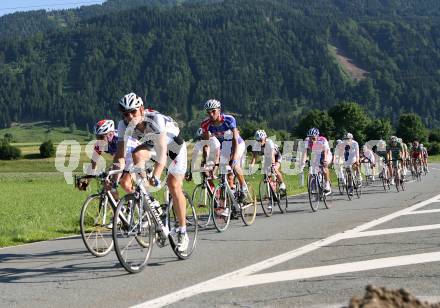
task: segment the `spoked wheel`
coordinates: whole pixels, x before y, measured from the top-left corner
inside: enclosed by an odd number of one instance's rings
[[[270,188],[270,184],[264,178],[260,181],[259,188],[259,197],[261,206],[265,215],[268,217],[272,216],[273,213],[274,201],[273,195]]]
[[[276,190],[278,193],[278,205],[281,212],[281,213],[285,213],[287,212],[288,204],[287,191],[283,193],[282,194],[279,187],[281,183],[277,182],[277,186]]]
[[[359,177],[359,175],[357,175],[355,180],[355,184],[354,187],[356,192],[357,198],[360,198],[362,194],[362,182]]]
[[[405,179],[404,177],[401,181],[400,185],[403,192],[404,190],[405,192]]]
[[[141,207],[142,205],[141,200],[135,193],[125,195],[119,202],[113,220],[113,238],[115,245],[115,250],[118,258],[122,266],[130,273],[136,273],[142,271],[147,264],[154,242],[156,228],[149,211],[143,211]]]
[[[248,190],[247,194],[248,194],[247,198],[245,198],[245,202],[239,204],[240,208],[240,214],[243,221],[245,225],[250,226],[255,221],[256,215],[257,206],[256,195],[252,185],[248,184]]]
[[[338,178],[338,187],[340,195],[343,195],[345,189],[345,185],[343,179]]]
[[[191,199],[190,199],[188,194],[185,191],[184,193],[186,201],[186,233],[189,239],[189,243],[187,249],[183,251],[178,247],[178,236],[183,236],[176,231],[179,226],[179,222],[178,217],[174,208],[173,207],[173,201],[174,200],[170,199],[170,205],[168,213],[168,224],[170,232],[170,241],[173,252],[177,255],[179,259],[187,259],[193,252],[196,246],[197,241],[198,227],[198,217],[196,213],[196,210]]]
[[[213,193],[212,212],[213,221],[216,228],[218,232],[224,232],[228,227],[230,222],[232,210],[231,208],[232,204],[232,201],[227,193],[225,188],[223,184],[217,186]]]
[[[113,244],[112,232],[113,210],[107,197],[102,197],[98,193],[87,198],[82,208],[80,218],[80,227],[82,238],[86,247],[91,254],[95,256],[100,257],[107,255],[112,250],[114,243]]]
[[[353,190],[354,183],[353,182],[353,176],[352,174],[349,178],[348,173],[347,171],[345,174],[345,176],[347,183],[345,186],[346,193],[349,200],[352,200],[353,197],[350,193],[350,187],[349,187],[351,184],[351,189]]]
[[[332,193],[327,194],[322,190],[322,199],[326,208],[329,209],[331,208],[332,198],[333,200]],[[324,179],[322,176],[321,181],[321,183],[324,183]],[[331,182],[330,185],[331,187]]]
[[[315,176],[309,176],[308,183],[308,193],[310,205],[312,209],[313,212],[316,212],[318,210],[320,203],[320,189],[319,185],[317,181],[317,177]]]
[[[194,189],[192,196],[192,201],[196,210],[198,222],[199,227],[206,228],[210,224],[212,216],[211,209],[212,211],[212,204],[211,206],[212,199],[205,184],[201,184],[197,185]]]
[[[400,179],[396,177],[395,177],[394,181],[395,179],[395,186],[398,193],[400,190]]]

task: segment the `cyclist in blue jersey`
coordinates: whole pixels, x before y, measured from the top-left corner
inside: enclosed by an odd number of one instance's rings
[[[217,138],[221,144],[220,165],[223,170],[227,164],[236,174],[243,193],[241,195],[244,199],[239,201],[248,201],[248,188],[243,174],[242,167],[245,150],[245,141],[240,137],[235,118],[231,115],[221,113],[221,105],[220,101],[214,99],[210,99],[204,104],[204,108],[209,116],[200,124],[203,131],[203,140],[209,140],[211,134]],[[229,186],[234,187],[234,178],[231,172],[228,176]],[[204,152],[204,159],[208,156],[209,151],[208,147],[205,147]]]

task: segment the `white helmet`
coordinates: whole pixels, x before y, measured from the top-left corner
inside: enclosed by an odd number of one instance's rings
[[[258,141],[260,141],[266,138],[267,136],[266,132],[263,130],[257,130],[255,134],[255,139]]]
[[[342,143],[342,141],[343,140],[339,139],[337,140],[336,141],[336,145],[338,145]]]
[[[97,135],[104,135],[110,132],[114,132],[115,130],[114,121],[105,119],[96,123],[96,124],[94,127],[94,134]]]
[[[127,94],[119,100],[119,106],[123,111],[134,110],[135,110],[143,106],[143,102],[141,98],[134,93],[130,93],[128,94]]]
[[[347,133],[345,134],[343,139],[353,139],[353,135],[351,133]]]
[[[206,111],[216,109],[220,109],[221,107],[221,102],[215,99],[210,99],[206,101],[204,105],[204,108]]]
[[[420,147],[423,148],[424,146],[424,145],[420,143]]]

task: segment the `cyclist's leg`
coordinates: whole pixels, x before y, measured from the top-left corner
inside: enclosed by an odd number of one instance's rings
[[[132,177],[130,173],[125,171],[124,172],[119,182],[121,186],[127,194],[133,192],[133,186]]]
[[[171,162],[169,166],[167,184],[171,195],[173,199],[173,206],[175,210],[179,220],[179,226],[184,234],[186,223],[186,200],[182,189],[182,185],[185,173],[187,168],[186,152],[186,144],[184,143],[181,148],[178,155]]]
[[[242,189],[245,190],[247,189],[247,186],[242,169],[243,157],[245,150],[245,143],[243,142],[238,145],[238,146],[236,150],[236,158],[237,162],[233,167],[233,169],[237,177],[239,182]]]

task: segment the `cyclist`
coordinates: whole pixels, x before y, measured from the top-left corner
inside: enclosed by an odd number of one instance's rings
[[[338,146],[342,143],[342,139],[338,139],[337,141],[336,139],[336,145],[334,149],[333,162],[333,167],[339,180],[341,180],[344,185],[346,185],[346,181],[345,176],[343,170],[344,161],[343,148],[342,146]]]
[[[228,165],[236,174],[242,190],[241,198],[240,202],[249,202],[248,189],[242,170],[242,163],[245,151],[245,141],[240,137],[235,118],[231,115],[228,115],[221,112],[221,102],[215,99],[209,99],[204,103],[204,108],[208,115],[208,117],[200,124],[203,131],[203,140],[209,140],[211,134],[216,137],[221,144],[220,165],[223,168]],[[233,173],[228,173],[228,182],[231,188],[234,188],[234,177]],[[204,149],[206,158],[208,156],[209,146]],[[225,212],[225,216],[230,214]]]
[[[391,181],[391,185],[395,185],[394,179],[395,175],[394,174],[394,167],[398,166],[397,167],[399,171],[401,168],[400,163],[399,165],[399,160],[401,160],[403,156],[403,147],[396,136],[391,136],[390,139],[387,150],[388,154],[388,161],[392,162],[392,168],[390,169]],[[403,179],[400,180],[403,181]]]
[[[331,163],[333,158],[331,153],[329,144],[327,140],[324,136],[320,136],[319,128],[312,128],[308,131],[307,135],[305,148],[306,152],[311,151],[311,166],[314,168],[318,168],[321,164],[323,167],[323,171],[325,183],[324,186],[324,191],[327,195],[331,193],[331,189],[329,171],[328,165]],[[302,162],[301,166],[301,170],[303,170],[308,156],[307,153],[304,153]]]
[[[114,121],[106,119],[104,119],[97,122],[94,127],[94,133],[97,140],[92,154],[91,165],[91,169],[87,172],[94,175],[97,164],[99,158],[103,152],[107,153],[113,156],[116,152],[118,139],[115,130]],[[134,138],[130,138],[125,155],[125,158],[127,162],[126,167],[119,181],[119,183],[126,193],[132,192],[132,179],[128,171],[132,164],[132,160],[131,153],[139,143]],[[112,194],[116,201],[119,197],[116,189],[112,187]],[[85,179],[86,185],[90,182]]]
[[[187,165],[186,149],[186,145],[184,141],[180,136],[180,131],[177,125],[172,118],[164,115],[152,109],[145,109],[142,99],[134,93],[130,93],[119,99],[119,108],[124,120],[119,121],[118,130],[118,145],[114,160],[114,168],[121,168],[125,167],[124,149],[127,145],[127,140],[130,135],[141,143],[133,152],[133,164],[139,167],[144,167],[146,162],[151,158],[153,150],[156,152],[156,158],[154,164],[153,175],[149,182],[150,186],[159,187],[161,183],[160,178],[165,166],[168,165],[168,169],[167,186],[174,201],[173,206],[177,214],[179,222],[179,227],[177,231],[178,239],[177,249],[182,252],[187,250],[189,242],[189,238],[186,232],[186,200],[182,190],[182,184]],[[146,177],[145,172],[141,176]]]
[[[364,162],[368,162],[370,165],[371,172],[370,170],[366,171],[366,175],[371,175],[372,179],[372,181],[375,181],[374,170],[373,172],[375,165],[375,157],[373,152],[366,143],[363,147],[362,160]]]
[[[388,174],[391,174],[391,167],[388,163],[388,159],[387,146],[386,142],[383,140],[379,140],[377,144],[372,148],[374,154],[375,153],[376,154],[383,164],[384,165],[379,164],[380,167],[381,165],[383,169],[387,168],[388,170]],[[382,169],[380,173],[379,172],[379,176],[381,179],[384,173]]]
[[[362,179],[360,169],[360,155],[359,146],[358,142],[353,139],[353,135],[350,133],[346,133],[343,138],[343,143],[341,144],[344,152],[344,168],[350,170],[349,175],[351,175],[351,169],[359,175],[359,181],[361,185]],[[353,189],[352,182],[351,178],[347,178],[349,184],[348,188],[351,195],[353,195]]]
[[[418,170],[418,172],[420,172],[422,171],[417,168],[417,159],[419,159],[422,167],[423,156],[421,147],[418,140],[414,140],[413,142],[411,154],[413,169],[414,170]]]
[[[264,130],[257,130],[255,134],[255,138],[257,142],[253,144],[252,149],[252,159],[250,163],[250,169],[253,169],[257,156],[264,156],[263,167],[265,174],[269,174],[272,167],[280,184],[279,188],[282,195],[286,195],[286,186],[283,180],[282,175],[280,171],[282,155],[277,145],[269,138]]]
[[[407,174],[407,165],[406,163],[409,156],[408,148],[406,144],[406,143],[403,142],[402,138],[398,138],[398,143],[399,141],[402,145],[402,163],[403,175],[406,176]]]
[[[428,166],[428,152],[426,148],[425,148],[423,144],[420,144],[422,151],[422,161],[424,170],[428,173],[429,173]]]
[[[203,157],[201,163],[201,167],[208,165],[212,165],[213,169],[210,173],[211,177],[215,178],[216,170],[220,160],[220,143],[217,138],[213,136],[209,133],[209,141],[202,140],[203,132],[202,128],[198,128],[196,132],[195,138],[196,142],[194,146],[193,151],[190,169],[187,174],[186,178],[189,182],[192,178],[191,170],[194,170],[198,155],[201,153]],[[209,145],[209,151],[208,156],[203,156],[207,153],[203,149]]]

